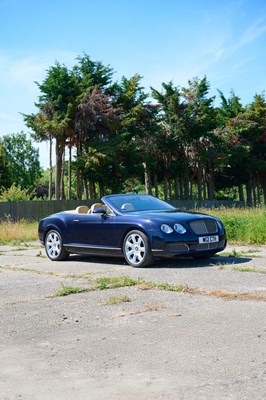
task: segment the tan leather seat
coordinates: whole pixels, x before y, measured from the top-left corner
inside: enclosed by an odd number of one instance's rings
[[[94,212],[95,210],[100,208],[106,211],[106,206],[104,204],[100,203],[94,203],[91,207],[89,211],[90,214]]]
[[[86,205],[80,205],[82,206],[78,206],[76,209],[76,212],[79,213],[84,214],[88,213],[89,209]]]

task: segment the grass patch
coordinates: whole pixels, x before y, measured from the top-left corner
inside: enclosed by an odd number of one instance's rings
[[[128,302],[130,302],[130,298],[126,295],[121,295],[119,296],[111,296],[106,300],[105,304],[108,305],[114,305],[123,303]]]
[[[251,267],[237,266],[239,267],[233,267],[232,270],[240,272],[253,272],[262,274],[266,274],[266,268],[265,270],[263,269],[259,269]]]
[[[66,296],[79,293],[86,292],[90,289],[86,288],[76,287],[70,286],[66,286],[61,283],[62,288],[55,293],[52,297],[57,297]]]
[[[237,251],[236,249],[232,249],[232,251],[228,252],[225,251],[221,253],[221,256],[229,257],[234,258],[240,257],[244,257],[248,256],[254,258],[262,258],[258,255],[253,253],[258,253],[262,250],[254,249],[255,250],[250,249],[246,251]]]
[[[22,243],[38,240],[38,222],[29,222],[24,220],[17,222],[13,222],[8,220],[0,222],[0,245],[4,245],[9,244],[14,245],[18,245]]]
[[[108,289],[117,288],[122,287],[133,286],[137,285],[143,281],[139,280],[135,280],[127,276],[121,276],[117,277],[104,277],[96,279],[96,287],[101,290]]]
[[[178,285],[166,283],[162,283],[146,282],[142,281],[138,286],[140,289],[144,290],[155,289],[167,291],[178,292],[188,292],[190,289],[188,285]]]

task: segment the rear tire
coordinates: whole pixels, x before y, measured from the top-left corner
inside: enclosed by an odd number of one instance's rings
[[[150,249],[150,245],[147,236],[143,232],[136,230],[131,230],[126,236],[123,243],[123,251],[126,262],[133,267],[145,267],[151,264],[154,260]]]
[[[61,261],[65,260],[69,257],[69,253],[67,252],[63,246],[62,239],[60,233],[56,230],[50,230],[47,234],[45,238],[45,247],[46,253],[50,260],[55,261]]]

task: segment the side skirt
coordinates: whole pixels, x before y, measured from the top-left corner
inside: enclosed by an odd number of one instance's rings
[[[78,254],[97,255],[102,256],[123,257],[123,253],[121,248],[98,246],[83,245],[71,244],[64,244],[64,248],[70,253]]]

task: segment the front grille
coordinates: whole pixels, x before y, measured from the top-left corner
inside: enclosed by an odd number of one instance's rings
[[[203,244],[196,244],[190,245],[190,250],[199,251],[210,250],[214,250],[218,248],[218,243],[205,243]]]
[[[217,232],[218,231],[216,222],[215,220],[205,219],[201,219],[203,220],[198,220],[190,222],[189,224],[191,228],[195,234],[213,234]]]
[[[187,244],[183,243],[172,243],[174,244],[170,244],[169,243],[168,248],[170,252],[179,253],[185,253],[189,251],[189,246]]]

